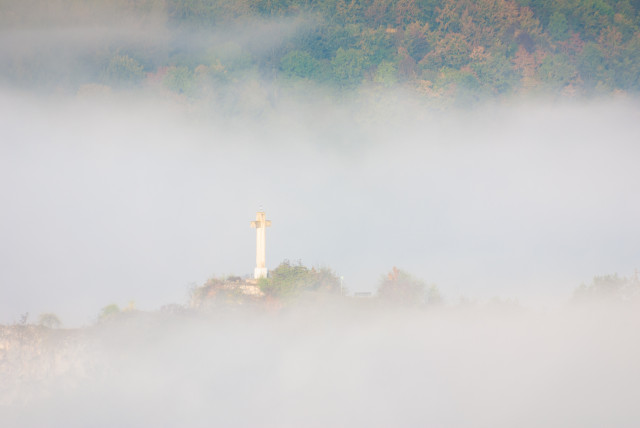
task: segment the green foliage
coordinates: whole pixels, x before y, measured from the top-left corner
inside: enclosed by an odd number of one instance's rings
[[[520,79],[509,61],[503,53],[497,52],[480,61],[473,63],[471,67],[484,87],[494,94],[502,94],[510,92],[514,88]]]
[[[313,58],[309,53],[302,51],[295,50],[288,53],[282,58],[280,67],[284,75],[289,78],[295,77],[296,78],[300,78],[311,79],[315,77],[319,66],[318,61]]]
[[[143,84],[147,71],[153,84],[153,76],[164,76],[164,86],[177,93],[204,98],[230,112],[241,108],[245,81],[276,81],[276,77],[295,87],[309,81],[349,90],[371,82],[390,87],[398,83],[449,103],[453,98],[508,94],[540,85],[544,89],[562,88],[569,82],[578,93],[605,91],[640,91],[640,1],[634,0],[317,0],[130,0],[106,3],[81,1],[55,2],[47,8],[47,15],[31,13],[35,2],[7,2],[5,13],[0,13],[0,24],[7,28],[56,28],[79,23],[98,26],[111,25],[114,20],[136,25],[145,30],[153,23],[152,35],[133,39],[100,37],[88,42],[92,48],[76,51],[65,44],[52,42],[45,47],[11,48],[0,63],[0,79],[18,87],[77,88],[82,85],[99,83],[128,89]],[[441,74],[438,91],[423,91],[425,74]]]
[[[384,61],[379,64],[374,77],[374,82],[381,84],[382,86],[389,87],[394,86],[398,82],[397,73],[398,72],[397,67],[393,62],[388,61]]]
[[[435,75],[435,79],[432,77],[436,87],[446,92],[456,106],[463,107],[468,107],[472,106],[485,97],[490,91],[483,87],[476,74],[470,70],[459,70],[448,68],[443,68]],[[424,74],[428,76],[429,72]]]
[[[189,68],[182,66],[180,67],[172,67],[167,73],[164,79],[165,86],[171,90],[181,94],[192,95],[195,89],[195,75]]]
[[[449,33],[439,40],[433,52],[429,54],[425,60],[434,68],[446,67],[459,69],[470,62],[471,47],[465,37],[459,33]]]
[[[640,33],[627,43],[627,44],[616,59],[615,76],[617,86],[624,89],[635,91],[640,91]]]
[[[255,286],[246,282],[239,277],[235,276],[229,276],[225,278],[220,278],[214,277],[207,280],[206,283],[199,287],[195,287],[191,290],[190,305],[197,308],[228,307],[251,304],[256,302],[259,296]]]
[[[245,16],[252,14],[251,2],[248,0],[167,0],[166,7],[169,19],[175,25],[183,25],[187,24],[191,26],[202,27],[210,27],[223,22],[227,22]]]
[[[578,73],[575,65],[571,63],[569,57],[565,54],[559,54],[555,55],[549,55],[545,57],[537,71],[539,79],[552,89],[558,89],[565,86],[574,80]]]
[[[597,44],[590,42],[585,45],[578,59],[578,65],[581,76],[587,86],[593,88],[604,84],[608,77],[606,60],[603,52]]]
[[[428,30],[428,25],[422,25],[419,23],[415,22],[407,26],[404,32],[404,38],[402,42],[408,53],[416,62],[418,62],[423,59],[430,49],[430,45],[427,38]]]
[[[338,85],[345,88],[353,87],[361,83],[363,79],[365,70],[368,67],[369,63],[368,59],[362,51],[351,48],[347,49],[339,48],[331,62],[335,80]]]
[[[341,281],[329,268],[308,268],[301,263],[293,264],[286,259],[275,269],[271,271],[269,278],[261,278],[258,283],[261,290],[268,296],[282,298],[294,297],[299,295],[304,292],[320,292],[324,293],[337,294],[341,293]]]
[[[561,41],[566,40],[569,36],[569,31],[568,22],[566,16],[562,13],[556,11],[551,15],[547,29],[550,35],[553,39]]]
[[[52,313],[44,313],[39,316],[38,321],[38,325],[53,329],[56,328],[60,328],[62,325],[62,323],[58,317],[58,316]]]
[[[394,58],[397,50],[395,41],[392,33],[389,33],[382,28],[364,28],[359,35],[359,39],[357,45],[365,54],[373,64],[378,64],[384,61],[392,61]]]
[[[231,72],[238,74],[246,71],[254,66],[254,60],[250,52],[249,52],[241,46],[233,42],[229,42],[221,45],[217,45],[209,53],[211,57],[209,63],[220,65]]]
[[[132,58],[126,55],[115,55],[110,60],[105,72],[105,78],[107,82],[115,86],[130,87],[139,84],[143,79],[145,75],[142,65]]]
[[[425,303],[425,296],[426,286],[424,282],[411,276],[411,275],[394,267],[389,274],[383,276],[380,282],[377,292],[379,298],[390,303],[405,305],[417,305]],[[433,297],[435,292],[431,291]]]
[[[618,3],[620,7],[619,13],[614,14],[614,24],[616,29],[620,31],[622,35],[625,42],[629,40],[638,30],[638,26],[637,19],[633,10],[633,9],[629,3],[625,1]]]
[[[602,30],[608,26],[612,22],[614,13],[613,9],[605,0],[580,0],[577,4],[574,10],[574,15],[579,23],[580,28],[586,39],[592,40],[596,41]]]
[[[640,299],[640,280],[637,273],[630,278],[621,277],[616,274],[611,275],[597,276],[593,278],[592,283],[588,285],[582,284],[574,293],[574,300],[579,301],[606,301],[629,302],[638,302]]]
[[[445,302],[438,288],[434,284],[427,287],[425,294],[425,302],[427,305],[434,306],[441,305]]]
[[[475,73],[469,70],[461,70],[450,68],[442,68],[439,72],[437,76],[436,82],[438,86],[443,87],[451,84],[455,85],[458,89],[473,91],[480,89],[480,83]]]
[[[111,304],[102,308],[99,314],[98,319],[100,321],[108,320],[108,319],[112,318],[117,315],[121,312],[119,307],[115,304]]]

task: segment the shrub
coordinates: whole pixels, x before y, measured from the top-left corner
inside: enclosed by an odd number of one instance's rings
[[[285,259],[277,268],[270,272],[270,278],[261,278],[258,283],[261,289],[267,296],[278,297],[291,297],[296,296],[303,292],[310,291],[329,293],[340,293],[341,289],[341,284],[340,279],[329,268],[308,268],[300,262],[293,264]]]
[[[144,73],[143,66],[134,59],[126,55],[115,55],[110,61],[105,72],[107,82],[115,86],[120,86],[125,87],[134,86],[142,82],[145,74]]]
[[[425,303],[425,296],[426,286],[424,282],[397,268],[393,267],[392,271],[382,277],[377,292],[379,298],[388,302],[405,305],[415,305]]]
[[[38,321],[38,325],[43,326],[49,328],[58,328],[62,326],[62,323],[58,317],[58,316],[52,313],[44,313],[39,316]]]

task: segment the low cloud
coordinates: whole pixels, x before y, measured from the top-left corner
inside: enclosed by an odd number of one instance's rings
[[[2,96],[2,211],[0,252],[7,263],[2,271],[4,323],[14,321],[22,313],[58,312],[66,323],[91,322],[104,304],[134,300],[145,309],[184,300],[190,284],[201,283],[212,274],[249,274],[253,269],[254,237],[248,223],[262,204],[274,225],[268,232],[267,262],[271,269],[284,259],[331,267],[341,275],[351,291],[375,290],[379,276],[395,264],[437,286],[452,300],[461,295],[489,298],[496,295],[534,303],[560,301],[569,297],[573,289],[596,274],[615,273],[628,276],[637,265],[639,204],[632,198],[640,178],[635,167],[638,108],[632,101],[609,101],[584,105],[529,104],[485,107],[471,111],[435,112],[408,99],[403,104],[393,93],[375,103],[364,97],[339,102],[302,100],[280,93],[279,103],[257,116],[248,112],[224,117],[205,105],[187,105],[144,93],[116,93],[106,96],[44,98],[5,90]]]
[[[590,427],[611,423],[621,427],[634,427],[640,415],[635,402],[640,348],[633,338],[638,319],[634,310],[590,310],[578,307],[548,314],[518,310],[503,312],[492,309],[466,309],[424,312],[324,306],[273,314],[222,311],[208,317],[172,317],[141,315],[99,325],[82,331],[46,335],[34,354],[27,339],[7,351],[5,361],[19,364],[9,372],[1,365],[0,407],[5,422],[16,427],[146,425],[179,426],[375,426],[401,426],[509,427],[513,426]],[[13,361],[19,351],[23,358]]]

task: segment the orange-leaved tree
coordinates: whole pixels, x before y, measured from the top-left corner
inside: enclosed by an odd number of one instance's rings
[[[394,266],[391,272],[383,276],[381,280],[377,291],[379,298],[389,302],[406,305],[417,305],[425,302],[425,296],[426,286],[424,282],[399,269]]]

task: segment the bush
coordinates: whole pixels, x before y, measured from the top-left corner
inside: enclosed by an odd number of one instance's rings
[[[288,53],[281,59],[280,67],[284,75],[289,78],[300,78],[311,79],[315,77],[319,67],[318,62],[307,52],[296,50]]]
[[[110,319],[114,317],[119,314],[121,312],[119,307],[115,304],[111,304],[102,308],[98,317],[99,321],[102,321]]]
[[[391,87],[395,85],[398,81],[397,76],[397,66],[392,62],[387,61],[383,61],[379,64],[374,77],[374,82],[378,83],[386,87]]]
[[[416,305],[425,303],[425,296],[426,286],[424,282],[397,268],[393,267],[392,271],[382,277],[377,292],[379,298],[388,302],[403,305]],[[430,293],[435,293],[430,288]]]
[[[270,273],[269,278],[261,278],[258,283],[259,287],[267,296],[276,297],[293,297],[305,292],[319,292],[336,294],[341,292],[341,284],[340,279],[329,268],[308,268],[300,262],[293,264],[286,260]]]
[[[636,273],[632,278],[621,277],[616,274],[593,277],[591,284],[587,285],[583,284],[574,291],[574,300],[581,301],[612,301],[627,302],[638,301],[640,298],[640,280]]]
[[[62,326],[62,323],[58,317],[58,316],[52,313],[44,313],[39,316],[38,321],[38,325],[43,326],[49,328],[58,328]]]
[[[172,67],[167,73],[164,79],[164,83],[167,88],[180,94],[191,95],[195,89],[195,74],[187,67],[182,66],[180,67]]]
[[[106,69],[106,79],[108,83],[115,86],[128,87],[137,85],[141,83],[145,74],[142,65],[132,58],[127,55],[115,55],[110,61]]]
[[[339,48],[331,62],[335,81],[340,87],[354,87],[362,83],[364,77],[364,73],[369,64],[368,59],[364,53],[360,50],[351,48],[347,49]]]

